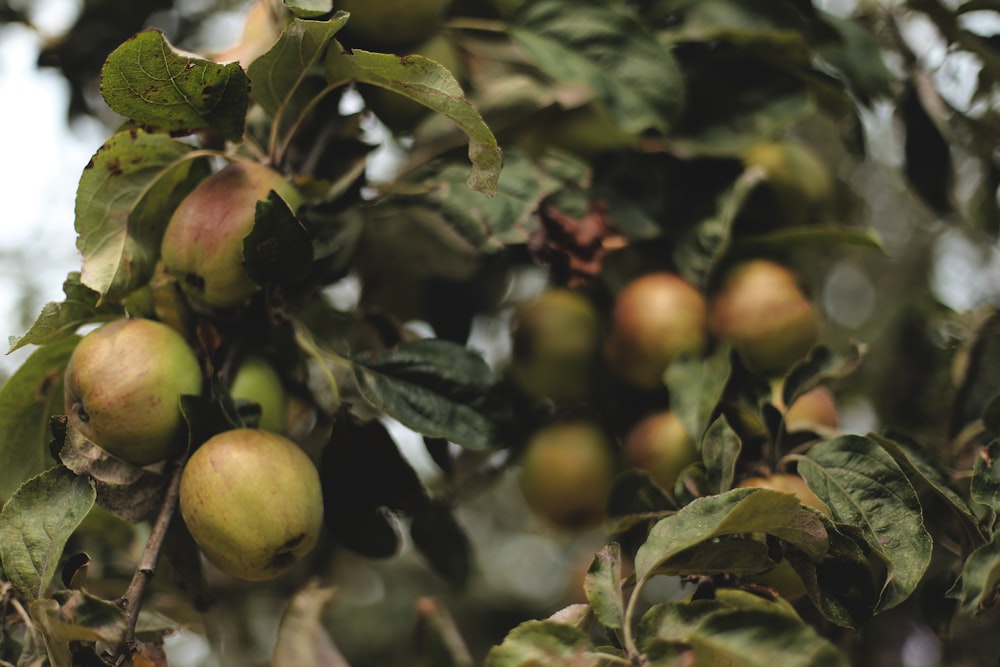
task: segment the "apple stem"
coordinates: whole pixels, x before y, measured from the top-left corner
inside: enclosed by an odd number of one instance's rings
[[[154,577],[166,534],[178,504],[180,480],[186,456],[182,455],[169,462],[170,477],[161,506],[128,588],[118,603],[125,611],[126,628],[114,665],[121,665],[132,652],[135,645],[135,633],[139,614],[146,589]]]

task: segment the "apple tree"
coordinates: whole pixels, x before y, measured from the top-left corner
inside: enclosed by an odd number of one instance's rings
[[[75,28],[46,48],[74,86],[73,108],[110,118],[109,137],[80,171],[73,224],[81,264],[67,268],[64,293],[9,343],[32,352],[0,390],[0,665],[166,665],[197,637],[222,664],[324,665],[905,665],[904,654],[921,648],[929,665],[995,661],[1000,642],[983,632],[1000,597],[997,529],[1000,416],[999,330],[989,257],[1000,229],[997,94],[996,2],[978,1],[823,2],[806,0],[257,0],[244,9],[242,37],[226,50],[202,48],[190,29],[212,9],[151,4],[180,18],[170,31],[146,27],[148,14],[85,2]],[[111,44],[87,38],[96,24],[124,33]],[[100,82],[100,105],[86,101],[87,77]],[[2,4],[4,20],[30,20],[16,5]],[[552,572],[575,579],[552,589]]]

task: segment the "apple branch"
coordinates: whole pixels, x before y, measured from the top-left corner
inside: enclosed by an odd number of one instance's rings
[[[162,503],[132,579],[125,593],[118,602],[125,610],[126,629],[114,665],[121,665],[135,646],[135,632],[144,594],[155,573],[166,534],[178,505],[180,481],[187,455],[182,455],[168,463],[169,479]]]

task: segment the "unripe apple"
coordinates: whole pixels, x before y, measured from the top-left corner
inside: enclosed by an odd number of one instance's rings
[[[351,47],[373,51],[400,52],[428,40],[444,24],[444,15],[452,0],[337,0],[334,8],[351,13],[344,30],[346,41]]]
[[[636,423],[625,436],[623,447],[623,457],[626,465],[646,470],[657,485],[672,495],[675,484],[680,474],[688,466],[701,460],[694,440],[674,411],[664,410],[647,415]]]
[[[522,140],[527,151],[532,154],[540,154],[551,147],[560,149],[586,160],[591,160],[603,153],[638,147],[640,138],[637,134],[625,131],[618,127],[607,111],[599,103],[593,102],[583,106],[561,111],[547,118],[526,133]]]
[[[520,464],[520,484],[526,501],[535,512],[555,525],[567,528],[581,528],[597,524],[605,517],[607,501],[618,469],[609,437],[598,425],[588,421],[567,421],[547,425],[534,434],[524,450]]]
[[[744,162],[747,167],[759,167],[765,171],[768,185],[773,193],[778,211],[787,225],[801,225],[816,217],[832,198],[833,186],[828,169],[805,145],[787,141],[757,143],[744,154]]]
[[[802,394],[795,399],[789,408],[785,409],[779,393],[776,397],[774,405],[784,412],[785,427],[788,432],[812,428],[819,426],[834,429],[838,426],[838,411],[833,393],[826,385],[820,385]]]
[[[591,391],[599,346],[600,324],[597,312],[589,300],[577,292],[563,288],[550,288],[545,290],[534,300],[520,307],[514,315],[513,357],[509,370],[510,377],[526,393],[534,397],[562,401],[578,400],[587,396]]]
[[[257,201],[266,200],[271,190],[276,191],[294,211],[301,201],[298,192],[282,175],[260,164],[249,162],[234,162],[202,181],[178,206],[166,228],[161,247],[161,255],[166,269],[177,278],[181,286],[195,304],[221,308],[239,306],[261,288],[251,280],[244,267],[243,248],[244,239],[254,228]]]
[[[754,476],[746,478],[738,484],[736,488],[761,488],[793,494],[799,499],[800,503],[821,511],[828,516],[832,516],[828,507],[809,488],[800,475],[785,473],[775,473],[765,477],[761,476]]]
[[[663,373],[674,358],[683,353],[702,355],[707,347],[707,307],[704,297],[694,286],[673,273],[657,272],[642,276],[628,283],[617,296],[613,310],[609,337],[605,345],[605,359],[610,369],[627,382],[641,388],[654,388],[661,385]]]
[[[267,360],[257,355],[249,355],[242,362],[237,369],[230,387],[230,393],[233,399],[247,400],[258,404],[261,409],[259,429],[279,433],[285,433],[287,404],[286,393],[279,374]]]
[[[87,438],[113,455],[137,465],[146,465],[165,459],[177,450],[185,429],[179,403],[181,395],[198,395],[202,387],[201,367],[194,353],[180,334],[162,323],[143,319],[120,319],[106,324],[84,336],[71,355],[65,374],[65,401],[69,422]]]
[[[411,132],[431,111],[426,106],[396,92],[382,87],[369,86],[358,87],[368,106],[389,129],[396,133]],[[463,78],[463,64],[458,49],[449,33],[445,31],[436,34],[428,41],[407,52],[410,55],[419,55],[435,61],[447,69],[458,81]]]
[[[755,259],[738,264],[727,272],[711,303],[710,327],[713,334],[729,342],[738,353],[745,366],[751,371],[767,377],[780,376],[798,361],[804,358],[819,338],[819,318],[812,304],[800,289],[795,273],[783,266],[767,260]]]
[[[194,452],[185,466],[180,483],[180,512],[192,536],[210,562],[226,573],[246,580],[263,580],[276,577],[310,552],[317,543],[322,525],[323,501],[319,475],[311,459],[293,442],[278,434],[256,429],[235,429],[213,436]]]

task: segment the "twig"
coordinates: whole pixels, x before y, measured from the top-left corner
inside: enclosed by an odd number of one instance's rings
[[[137,568],[125,593],[118,603],[125,609],[126,629],[114,664],[121,665],[131,651],[135,641],[135,631],[145,591],[154,576],[166,534],[178,504],[180,480],[186,457],[182,455],[171,462],[172,469],[163,502],[139,561]]]

